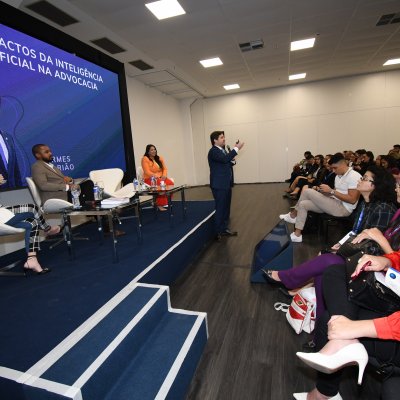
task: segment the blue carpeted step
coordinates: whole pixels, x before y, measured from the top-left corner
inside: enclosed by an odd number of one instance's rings
[[[101,398],[103,392],[107,391],[114,381],[118,378],[125,367],[136,354],[147,340],[148,336],[157,325],[168,309],[168,288],[139,284],[135,289],[92,329],[44,372],[41,378],[64,385],[79,387],[80,383],[85,383],[96,370],[96,365],[101,364],[104,358],[113,362],[113,368],[107,372],[105,377],[95,384],[94,390],[100,394],[90,398]],[[37,390],[28,386],[25,391],[35,393]],[[28,372],[35,376],[35,366]],[[128,334],[130,341],[129,346],[125,338]],[[42,393],[43,399],[49,398]],[[118,346],[118,352],[113,351]],[[90,384],[88,386],[90,392]]]
[[[109,400],[122,400],[129,399],[133,400],[160,399],[168,398],[176,400],[183,398],[189,385],[207,339],[206,319],[204,314],[197,314],[191,315],[171,312],[165,315],[137,356],[130,364],[104,399]],[[87,399],[84,386],[82,389],[83,399]]]

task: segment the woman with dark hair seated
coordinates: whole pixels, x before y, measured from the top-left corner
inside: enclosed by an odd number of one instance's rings
[[[326,270],[323,277],[324,297],[327,309],[322,318],[318,319],[315,334],[317,353],[297,353],[298,357],[318,371],[316,386],[310,393],[298,393],[294,394],[295,399],[301,400],[342,399],[339,393],[339,387],[343,368],[349,365],[358,364],[358,383],[361,384],[364,370],[370,357],[376,359],[382,371],[388,373],[389,377],[400,373],[400,310],[391,314],[383,311],[380,313],[355,304],[348,297],[348,280],[345,265],[332,266]],[[361,257],[352,278],[357,280],[361,271],[387,271],[390,266],[400,272],[400,252],[397,251],[380,257],[365,255]],[[386,400],[399,399],[399,392],[385,393],[383,398]]]
[[[44,274],[50,272],[50,269],[46,268],[42,268],[37,258],[37,251],[40,249],[39,244],[39,228],[44,231],[46,236],[58,234],[60,231],[60,226],[56,226],[52,227],[46,222],[37,206],[32,204],[15,205],[7,207],[0,204],[0,223],[2,223],[17,228],[21,228],[25,229],[25,246],[27,254],[27,259],[24,265],[24,271],[32,271],[38,274]],[[0,175],[0,185],[6,182],[5,181],[2,175]]]
[[[396,168],[397,166],[396,158],[395,160],[392,156],[386,155],[382,155],[381,158],[381,165],[383,168],[391,170],[392,168]]]
[[[145,153],[142,159],[141,163],[144,173],[144,179],[147,184],[151,184],[151,178],[155,176],[157,185],[160,185],[160,181],[164,181],[166,185],[172,185],[175,183],[170,179],[168,179],[167,174],[168,170],[165,162],[163,158],[157,154],[157,150],[155,146],[149,143],[146,147]],[[159,195],[156,200],[156,203],[160,211],[165,211],[168,204],[167,196],[163,195]]]
[[[323,164],[316,163],[315,157],[310,154],[305,157],[305,158],[304,162],[298,174],[293,180],[290,185],[288,189],[285,190],[286,193],[290,193],[294,190],[297,185],[298,181],[302,178],[306,179],[314,174],[314,172],[318,170],[322,165]]]
[[[370,151],[366,151],[362,156],[362,161],[360,165],[361,168],[359,172],[360,172],[361,175],[365,175],[364,174],[370,166],[375,165],[376,165],[374,159],[374,154]]]
[[[317,168],[307,176],[298,176],[291,186],[294,187],[293,191],[288,195],[292,198],[297,199],[299,194],[304,186],[310,187],[317,186],[321,184],[326,183],[323,178],[330,172],[327,168],[328,163],[322,155],[318,155],[313,159],[315,160],[314,164]],[[331,183],[334,186],[334,177]]]
[[[391,244],[397,244],[400,236],[400,213],[395,206],[396,196],[400,201],[400,189],[396,187],[394,178],[388,171],[372,165],[358,184],[357,188],[360,192],[364,201],[359,207],[352,230],[357,235],[353,241],[356,243],[368,238],[375,240],[381,245],[383,251],[388,253],[392,251]],[[291,290],[301,287],[314,278],[317,300],[317,316],[321,315],[324,310],[321,281],[324,270],[331,265],[344,264],[345,260],[342,256],[332,253],[322,254],[291,269],[279,271],[273,270],[264,270],[264,277],[270,283],[277,284]],[[389,224],[389,229],[386,230],[383,238],[376,232],[385,230]],[[332,251],[337,251],[341,245],[336,244],[332,247]]]

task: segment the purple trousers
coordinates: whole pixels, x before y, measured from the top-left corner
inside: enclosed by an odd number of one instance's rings
[[[322,315],[325,310],[322,288],[322,275],[325,269],[332,265],[345,263],[344,259],[340,256],[335,254],[327,253],[318,256],[297,266],[297,267],[286,270],[279,271],[278,275],[282,283],[289,289],[295,289],[301,287],[314,277],[314,282],[316,293],[317,304],[316,315],[317,318]]]

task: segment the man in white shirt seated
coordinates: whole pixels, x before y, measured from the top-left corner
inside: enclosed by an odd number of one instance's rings
[[[280,218],[290,223],[295,224],[295,230],[291,235],[292,242],[302,242],[302,233],[306,220],[308,211],[320,213],[325,213],[333,216],[342,217],[349,216],[353,211],[356,208],[360,194],[357,189],[357,182],[361,179],[361,175],[348,166],[342,153],[337,153],[328,161],[332,169],[336,174],[334,189],[324,184],[320,185],[316,190],[306,188],[302,193],[297,204],[292,212],[280,215]]]

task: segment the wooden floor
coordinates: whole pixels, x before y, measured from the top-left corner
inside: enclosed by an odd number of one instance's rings
[[[279,291],[266,284],[249,284],[249,272],[254,247],[278,221],[278,215],[288,211],[291,204],[281,196],[286,184],[251,184],[234,186],[231,219],[231,229],[239,231],[239,236],[210,244],[171,288],[172,307],[208,312],[209,339],[188,393],[187,399],[206,400],[256,399],[273,400],[293,399],[292,393],[308,391],[313,387],[315,372],[296,358],[295,354],[310,337],[306,334],[297,335],[288,324],[284,314],[274,310],[273,306],[276,301],[288,301]],[[355,384],[356,370],[348,367],[342,383],[341,392],[343,399],[379,399],[380,384],[372,373],[366,374],[362,388]],[[295,244],[294,262],[299,263],[316,255],[322,246],[316,234],[303,235],[303,244]],[[188,200],[212,199],[209,187],[200,187],[187,190]]]

